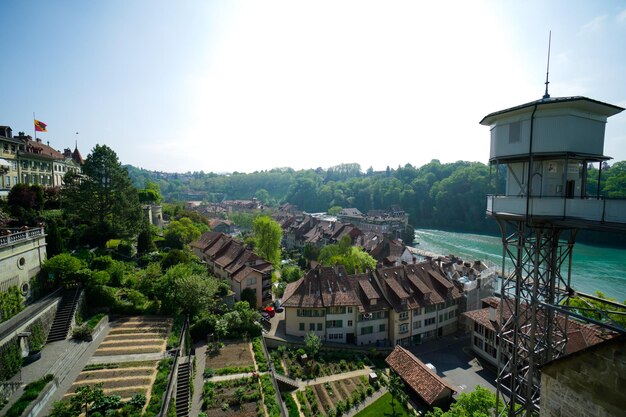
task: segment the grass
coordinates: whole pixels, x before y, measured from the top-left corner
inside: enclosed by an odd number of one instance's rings
[[[104,316],[104,313],[98,313],[89,318],[88,322],[87,320],[87,325],[90,330],[93,331],[97,325]]]
[[[40,393],[49,382],[54,378],[53,375],[48,374],[41,379],[37,381],[33,382],[29,384],[24,388],[24,392],[20,398],[9,409],[6,414],[6,416],[11,417],[18,417],[22,415],[22,414],[30,404],[33,401],[37,398]]]
[[[355,415],[355,417],[409,417],[413,416],[397,401],[394,401],[394,408],[392,408],[391,403],[392,398],[390,393],[385,393],[384,395],[369,406]]]

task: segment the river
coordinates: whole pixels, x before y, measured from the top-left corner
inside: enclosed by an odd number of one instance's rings
[[[572,278],[572,287],[582,292],[593,294],[597,290],[602,291],[606,296],[615,298],[622,303],[626,298],[626,250],[592,246],[576,243],[573,250],[571,280]],[[480,259],[486,261],[488,265],[496,265],[500,270],[502,262],[502,252],[501,239],[497,237],[474,234],[425,229],[416,229],[416,248],[444,255],[453,254],[469,261]],[[507,270],[511,263],[507,263]]]

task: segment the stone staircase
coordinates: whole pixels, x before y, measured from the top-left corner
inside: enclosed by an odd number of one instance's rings
[[[61,301],[58,306],[52,326],[47,339],[47,343],[63,340],[67,338],[68,333],[77,305],[81,290],[80,287],[77,287],[64,290]]]
[[[190,382],[191,367],[188,358],[183,363],[179,363],[178,370],[176,392],[176,413],[177,417],[189,417]]]

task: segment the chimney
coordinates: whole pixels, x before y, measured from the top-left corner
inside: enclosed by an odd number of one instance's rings
[[[47,145],[48,147],[50,142],[48,141],[47,141]]]
[[[40,138],[36,138],[36,142],[38,143],[42,143],[42,139]]]

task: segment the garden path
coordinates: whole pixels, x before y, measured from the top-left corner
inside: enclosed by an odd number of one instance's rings
[[[373,369],[369,367],[365,367],[364,369],[336,374],[331,375],[317,378],[310,380],[303,381],[298,379],[299,386],[302,391],[306,386],[310,385],[314,385],[321,384],[327,382],[336,381],[345,379],[364,375],[366,376],[373,372]]]

